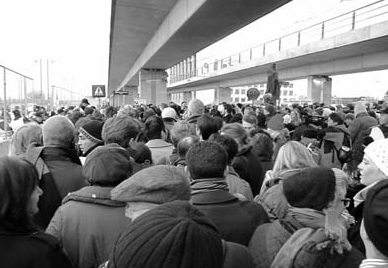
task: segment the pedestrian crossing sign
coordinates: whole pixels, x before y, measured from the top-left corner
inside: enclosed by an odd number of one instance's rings
[[[92,85],[92,96],[96,98],[98,98],[105,97],[106,95],[105,85]]]

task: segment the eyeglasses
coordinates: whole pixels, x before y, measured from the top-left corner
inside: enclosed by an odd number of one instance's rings
[[[345,199],[341,199],[341,201],[343,204],[345,208],[349,207],[351,202],[351,199],[347,198],[343,198]]]

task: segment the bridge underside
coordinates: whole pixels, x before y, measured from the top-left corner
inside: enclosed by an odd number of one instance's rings
[[[109,76],[108,89],[110,93],[127,85],[138,85],[138,73],[142,68],[151,69],[166,69],[228,35],[292,0],[243,0],[239,1],[233,0],[200,0],[196,1],[190,0],[150,0],[146,1],[140,0],[112,0],[112,7],[111,32],[110,39]]]

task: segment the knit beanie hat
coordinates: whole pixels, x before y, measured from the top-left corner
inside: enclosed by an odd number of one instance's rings
[[[90,140],[96,143],[103,143],[101,132],[102,133],[103,124],[105,123],[97,120],[93,120],[80,127],[79,132],[89,139]]]
[[[388,200],[388,180],[383,180],[374,186],[368,191],[363,211],[363,218],[365,230],[369,238],[373,244],[380,252],[386,256],[388,256],[388,212],[387,208]]]
[[[327,207],[330,202],[334,200],[336,182],[335,175],[332,169],[323,167],[316,167],[312,168],[307,168],[299,172],[292,175],[283,181],[283,192],[289,204],[294,207],[301,208],[309,208],[320,211]]]
[[[133,267],[152,268],[156,267],[161,268],[194,268],[198,267],[209,268],[219,268],[223,267],[223,249],[221,237],[212,223],[196,208],[186,201],[175,201],[160,206],[147,212],[132,222],[122,233],[113,249],[108,265],[108,267],[124,267],[129,268]]]
[[[49,118],[43,125],[43,145],[47,147],[61,147],[68,148],[74,146],[75,136],[75,128],[73,124],[67,117],[61,115],[57,115]]]
[[[354,114],[356,118],[358,114],[364,112],[366,113],[367,112],[366,107],[364,102],[363,102],[360,101],[356,103],[354,107]]]
[[[387,177],[388,177],[388,139],[383,139],[379,140],[376,140],[371,143],[365,148],[364,152]]]
[[[189,200],[191,196],[191,191],[189,181],[181,170],[174,166],[166,165],[157,165],[141,170],[126,180],[124,181],[111,191],[112,200],[115,200],[125,202],[145,202],[157,204],[161,204],[175,200]]]
[[[86,158],[85,164],[83,167],[83,174],[93,186],[95,184],[104,187],[113,187],[117,185],[132,175],[132,166],[128,152],[123,148],[117,144],[109,144],[104,146],[100,146],[94,149]]]

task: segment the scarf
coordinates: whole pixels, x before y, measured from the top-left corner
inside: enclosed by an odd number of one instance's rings
[[[285,218],[281,223],[287,230],[292,232],[293,234],[286,242],[279,251],[270,267],[273,268],[289,268],[293,267],[293,262],[297,255],[304,246],[311,246],[311,242],[313,242],[315,249],[319,251],[329,248],[331,253],[343,254],[344,250],[349,251],[351,250],[351,246],[346,237],[346,228],[337,227],[340,225],[344,225],[342,220],[333,220],[334,217],[341,218],[329,209],[328,209],[323,212],[307,208],[300,208],[290,207]]]
[[[200,179],[194,180],[190,183],[191,189],[191,194],[193,195],[201,193],[210,192],[218,190],[222,190],[229,191],[228,186],[224,178],[208,178],[204,179]]]

